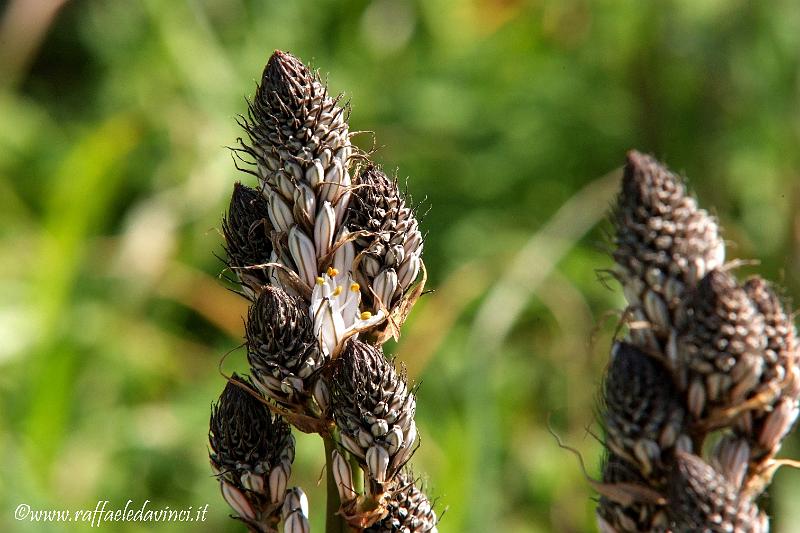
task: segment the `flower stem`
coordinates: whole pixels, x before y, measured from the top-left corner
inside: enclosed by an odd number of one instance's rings
[[[326,533],[347,533],[350,531],[341,516],[337,514],[340,508],[340,501],[338,489],[333,474],[331,454],[335,448],[335,442],[329,437],[323,437],[326,457],[327,498],[326,515]]]

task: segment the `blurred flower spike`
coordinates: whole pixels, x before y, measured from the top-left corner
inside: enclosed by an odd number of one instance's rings
[[[800,392],[797,337],[791,314],[769,283],[756,275],[742,283],[733,274],[733,264],[724,264],[725,246],[717,221],[697,205],[680,178],[650,156],[630,152],[614,212],[616,276],[628,302],[628,335],[614,345],[603,391],[602,416],[606,454],[597,515],[600,530],[606,533],[638,532],[728,531],[762,533],[769,531],[768,517],[756,504],[778,467],[792,462],[775,458],[798,416]]]

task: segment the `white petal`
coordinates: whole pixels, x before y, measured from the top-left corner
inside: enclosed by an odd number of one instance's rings
[[[352,283],[352,279],[348,276],[348,281],[343,288],[342,294],[344,297],[341,303],[340,312],[343,318],[343,321],[346,326],[351,327],[356,321],[359,314],[359,307],[361,295],[360,290],[356,285]]]
[[[291,255],[294,262],[298,269],[298,275],[308,283],[309,287],[313,287],[317,276],[317,270],[314,246],[310,238],[296,225],[289,230],[288,242]]]
[[[355,249],[352,241],[342,242],[348,237],[349,233],[348,229],[346,227],[342,227],[337,236],[337,244],[341,243],[336,250],[333,257],[333,265],[339,272],[341,277],[352,271],[352,267],[355,256]]]
[[[360,319],[356,320],[352,328],[357,331],[360,331],[368,329],[377,324],[381,322],[385,319],[385,315],[382,309],[375,314],[365,319]]]
[[[315,311],[313,323],[314,332],[321,345],[322,349],[328,354],[332,354],[341,340],[346,329],[341,314],[334,312],[329,300],[325,299]]]

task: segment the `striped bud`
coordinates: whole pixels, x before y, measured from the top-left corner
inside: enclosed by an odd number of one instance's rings
[[[256,397],[250,381],[234,374],[231,380],[226,386],[216,405],[212,407],[209,435],[211,465],[220,482],[223,496],[243,521],[258,531],[273,531],[279,519],[279,512],[285,493],[285,481],[282,485],[273,482],[273,477],[288,479],[294,457],[294,438],[287,423],[279,416],[271,414],[265,405]]]
[[[310,533],[311,529],[308,519],[308,500],[304,492],[298,487],[294,487],[287,492],[282,510],[282,516],[284,523],[284,533]]]
[[[746,440],[733,435],[726,435],[717,443],[712,453],[712,463],[716,470],[722,474],[734,488],[738,489],[742,487],[747,472],[751,449]]]
[[[331,466],[333,475],[342,504],[345,505],[353,500],[358,496],[354,489],[351,466],[338,450],[334,449],[332,452],[332,462]]]
[[[254,300],[261,287],[269,282],[268,268],[250,268],[269,262],[272,249],[272,244],[269,237],[271,228],[268,204],[259,191],[236,182],[227,215],[222,222],[222,228],[226,243],[225,247],[229,266],[237,276],[247,297]]]

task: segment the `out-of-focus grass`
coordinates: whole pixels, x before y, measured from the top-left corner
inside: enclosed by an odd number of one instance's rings
[[[800,9],[795,2],[622,2],[477,0],[409,2],[399,0],[260,2],[240,0],[149,2],[67,2],[49,26],[47,16],[20,20],[39,24],[45,39],[28,59],[20,40],[2,40],[6,70],[0,73],[0,407],[4,415],[0,432],[0,528],[4,531],[79,531],[88,527],[17,523],[12,517],[14,507],[93,508],[99,499],[121,508],[127,499],[175,508],[211,504],[207,523],[196,525],[112,524],[110,530],[236,531],[207,467],[205,440],[209,407],[224,385],[216,367],[221,356],[241,343],[243,304],[219,282],[219,220],[237,175],[226,149],[238,137],[235,120],[273,48],[288,49],[327,73],[332,92],[345,91],[352,100],[352,128],[371,131],[355,139],[404,180],[416,200],[427,198],[425,259],[434,293],[421,299],[394,350],[420,381],[418,416],[423,444],[413,462],[445,512],[441,531],[592,531],[592,496],[573,456],[558,447],[547,425],[584,454],[591,475],[597,475],[600,447],[586,429],[593,424],[595,394],[605,362],[622,295],[599,282],[596,270],[608,267],[606,225],[590,219],[588,234],[558,220],[559,208],[588,201],[580,217],[600,212],[609,203],[609,188],[590,185],[620,165],[629,147],[654,153],[688,176],[704,205],[715,207],[738,258],[760,257],[763,274],[781,281],[796,301],[800,285],[800,33]],[[294,480],[309,492],[315,531],[322,527],[321,442],[300,435]],[[797,473],[779,472],[767,504],[776,531],[789,531],[798,518],[792,503],[800,492]],[[226,370],[245,369],[241,349],[226,359]],[[795,438],[786,446],[786,456],[800,453]]]

